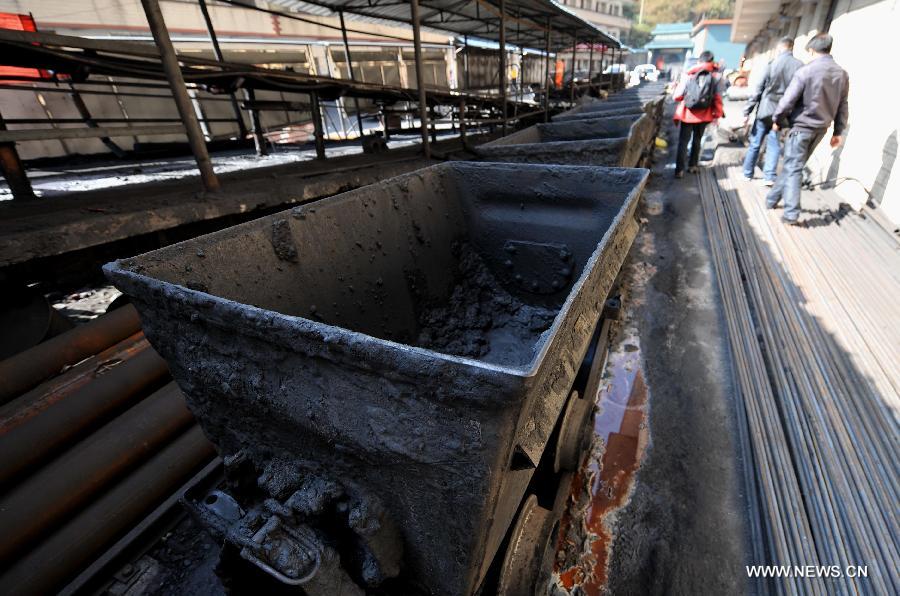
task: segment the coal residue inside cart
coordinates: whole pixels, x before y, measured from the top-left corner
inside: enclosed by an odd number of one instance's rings
[[[542,333],[549,329],[558,310],[527,304],[507,291],[492,273],[486,263],[469,243],[459,243],[452,249],[459,255],[454,281],[448,301],[426,307],[420,312],[417,345],[449,354],[479,359],[492,364],[521,366],[531,361]]]

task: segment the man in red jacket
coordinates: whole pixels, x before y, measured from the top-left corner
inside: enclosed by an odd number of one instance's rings
[[[724,89],[724,82],[714,62],[714,57],[711,52],[705,51],[700,54],[697,64],[685,73],[674,92],[674,100],[678,102],[673,119],[680,123],[680,129],[677,152],[675,174],[677,178],[683,177],[686,161],[692,174],[697,171],[702,139],[706,126],[724,115],[722,100]],[[691,145],[690,156],[688,161],[687,150],[689,142]]]

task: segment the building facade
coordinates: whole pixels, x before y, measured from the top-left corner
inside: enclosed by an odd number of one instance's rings
[[[692,33],[693,47],[692,55],[697,56],[704,51],[712,52],[717,63],[724,63],[727,69],[737,69],[746,47],[746,43],[734,42],[731,39],[732,23],[731,19],[704,19],[694,26]]]
[[[561,3],[574,13],[597,26],[616,39],[621,39],[623,33],[629,30],[631,25],[630,19],[625,14],[625,7],[629,7],[633,4],[632,0],[561,0]]]
[[[686,58],[694,48],[694,42],[692,38],[693,25],[690,21],[681,23],[666,23],[656,25],[651,33],[651,41],[647,43],[644,49],[647,53],[647,63],[654,64],[662,73],[669,73],[672,79],[678,78]]]
[[[866,203],[895,226],[900,225],[900,174],[896,165],[900,117],[893,89],[897,89],[896,78],[889,59],[879,59],[872,50],[893,37],[900,22],[900,6],[894,0],[832,0],[828,2],[816,2],[769,0],[737,0],[731,40],[747,44],[745,67],[751,67],[751,85],[757,74],[774,55],[776,45],[782,36],[795,38],[795,56],[807,62],[810,56],[804,50],[806,42],[819,32],[827,31],[834,37],[833,58],[850,74],[849,121],[843,145],[833,150],[827,142],[821,142],[809,163],[814,183],[834,188],[844,201],[857,209]]]

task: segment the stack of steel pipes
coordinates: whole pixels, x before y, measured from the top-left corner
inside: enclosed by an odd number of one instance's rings
[[[215,455],[184,404],[184,398],[170,378],[166,365],[144,338],[135,309],[127,305],[0,363],[0,492],[0,583],[8,593],[35,594],[57,591],[178,488]]]
[[[851,356],[822,328],[822,324],[804,308],[805,299],[768,244],[755,234],[748,220],[773,214],[745,212],[738,194],[729,189],[728,172],[722,167],[704,171],[700,178],[701,195],[732,348],[736,381],[743,407],[739,414],[746,426],[747,462],[753,471],[747,484],[755,494],[751,504],[752,526],[766,547],[763,561],[774,564],[840,566],[842,578],[783,578],[769,586],[780,593],[819,593],[832,592],[886,594],[900,591],[896,570],[900,561],[900,530],[896,516],[898,493],[897,421],[880,395],[854,366]],[[868,565],[868,579],[856,579],[844,573],[847,566]]]

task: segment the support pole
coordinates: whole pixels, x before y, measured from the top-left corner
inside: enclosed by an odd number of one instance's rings
[[[502,107],[502,135],[507,135],[507,75],[506,42],[505,34],[506,24],[506,19],[505,0],[500,0],[499,6],[500,14],[499,45],[500,58],[499,73],[500,96]]]
[[[186,133],[192,151],[197,162],[204,188],[208,191],[216,191],[221,187],[214,171],[206,146],[204,137],[186,89],[179,62],[165,24],[158,0],[141,0],[151,31],[160,54],[161,61]]]
[[[319,98],[317,93],[310,93],[311,117],[313,121],[314,131],[314,136],[316,155],[317,159],[323,160],[326,159],[324,137],[323,123]]]
[[[592,94],[591,93],[592,87],[592,76],[593,56],[594,42],[592,38],[589,42],[590,45],[589,50],[588,80],[588,95]]]
[[[15,142],[0,142],[0,168],[10,188],[14,200],[24,200],[36,198],[24,167],[15,146]],[[0,130],[8,130],[1,114],[0,114]]]
[[[470,92],[471,86],[470,82],[468,52],[468,37],[466,34],[464,37],[464,51],[463,49],[464,57],[463,63],[464,73],[465,91],[466,93]]]
[[[544,97],[544,123],[549,122],[549,105],[550,83],[551,80],[549,72],[550,55],[551,41],[552,21],[549,16],[547,19],[547,27],[545,41],[544,81],[545,90]]]
[[[605,69],[604,64],[606,49],[607,49],[605,44],[601,46],[600,63],[600,67],[599,71],[600,75],[600,88],[602,91],[603,74]],[[610,77],[610,81],[613,74],[614,74],[611,68]]]
[[[516,39],[519,44],[519,61],[517,70],[516,91],[514,110],[513,117],[518,118],[518,110],[523,91],[524,77],[524,51],[521,42],[521,26],[520,11],[516,10]]]
[[[458,104],[459,116],[458,118],[459,122],[459,129],[461,142],[464,149],[468,148],[467,147],[466,126],[466,103],[465,99],[460,99]]]
[[[353,72],[353,66],[350,51],[346,27],[345,28],[344,11],[338,11],[339,15],[342,36],[345,54],[346,63],[348,70],[350,80],[355,82],[355,76]],[[355,108],[359,134],[360,138],[363,136],[364,132],[361,114],[359,105],[359,101],[357,97],[353,97],[354,106]]]
[[[415,63],[419,101],[420,127],[424,154],[426,158],[430,158],[430,150],[428,134],[428,116],[427,99],[424,80],[423,59],[422,55],[421,38],[420,13],[418,0],[410,0],[414,47]]]
[[[268,154],[268,148],[262,127],[258,109],[252,108],[256,103],[255,90],[250,87],[245,90],[251,110],[252,134],[254,141],[256,151],[258,156],[263,156]]]
[[[618,52],[618,55],[616,60],[615,61],[616,65],[622,62],[622,52],[621,47]],[[624,74],[623,77],[623,85],[622,85],[624,88]]]
[[[575,96],[575,70],[577,46],[577,29],[573,33],[573,37],[572,56],[570,70],[570,102],[574,104]]]
[[[219,44],[207,6],[206,0],[198,0],[199,4],[213,48],[216,59],[220,62],[224,62],[224,56]],[[235,119],[239,130],[239,135],[242,140],[246,139],[247,134],[247,130],[239,104],[233,91],[230,95],[232,108],[235,115]]]
[[[437,121],[435,107],[434,105],[429,105],[429,118],[431,126],[431,136],[432,142],[437,143],[436,119]]]

